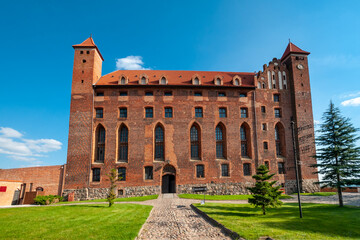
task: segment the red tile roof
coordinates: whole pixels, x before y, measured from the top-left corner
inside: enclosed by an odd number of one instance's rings
[[[164,76],[168,81],[167,85],[184,85],[199,86],[192,84],[192,78],[196,75],[201,82],[200,86],[215,86],[214,81],[215,77],[220,77],[223,83],[222,86],[231,87],[255,87],[254,79],[255,73],[241,72],[222,72],[200,71],[180,71],[158,70],[119,70],[105,75],[101,77],[95,85],[119,85],[118,82],[122,76],[124,76],[129,79],[127,85],[139,85],[139,81],[140,77],[145,73],[148,78],[148,86],[160,85],[159,80]],[[232,85],[232,81],[235,76],[239,76],[241,79],[241,85],[239,86]]]
[[[290,42],[287,47],[282,57],[281,56],[281,61],[285,59],[289,54],[294,53],[306,54],[307,55],[311,53],[306,51],[305,51],[301,49],[292,43]]]
[[[98,52],[103,61],[104,61],[104,60],[99,50],[93,40],[92,37],[87,38],[84,42],[80,43],[82,44],[78,44],[71,46],[75,49],[76,48],[96,48],[96,49]]]

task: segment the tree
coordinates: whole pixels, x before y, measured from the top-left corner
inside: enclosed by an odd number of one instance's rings
[[[274,187],[273,185],[278,181],[268,181],[276,174],[269,174],[268,175],[269,171],[265,165],[261,165],[256,169],[256,174],[251,177],[257,180],[254,187],[248,188],[252,195],[252,197],[248,199],[248,202],[256,207],[261,207],[264,215],[266,215],[266,207],[277,207],[282,205],[282,202],[278,199],[281,195],[280,186]]]
[[[317,182],[322,188],[326,187],[337,188],[339,201],[339,206],[343,207],[342,187],[352,184],[358,183],[360,179],[360,148],[355,146],[355,142],[360,139],[356,134],[359,129],[354,128],[349,119],[342,116],[339,109],[330,101],[329,109],[325,111],[322,118],[323,122],[318,131],[319,135],[316,139],[317,147],[317,154],[314,156],[317,160],[317,164],[311,166],[319,169],[314,173],[318,173],[323,176],[321,181]]]
[[[108,192],[107,200],[109,203],[109,207],[111,207],[114,203],[114,201],[116,197],[115,188],[116,190],[116,184],[115,184],[118,179],[119,179],[118,174],[116,170],[117,169],[111,169],[110,173],[107,175],[109,178],[110,182],[110,186]]]

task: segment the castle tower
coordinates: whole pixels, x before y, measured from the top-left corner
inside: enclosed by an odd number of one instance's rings
[[[103,57],[91,37],[80,44],[72,45],[75,51],[73,71],[71,98],[68,144],[67,165],[67,172],[65,180],[65,189],[70,189],[83,188],[88,186],[89,176],[90,176],[92,139],[93,105],[93,96],[94,98],[93,84],[101,77],[101,73]]]
[[[313,116],[311,96],[308,62],[308,58],[309,52],[304,51],[290,42],[287,47],[280,61],[285,64],[289,72],[290,78],[290,87],[292,102],[292,111],[293,109],[292,119],[295,124],[295,138],[300,179],[307,179],[300,181],[300,183],[302,190],[311,191],[315,190],[316,186],[312,183],[318,180],[317,175],[312,174],[316,170],[310,167],[311,164],[315,164],[316,160],[312,157],[315,153],[315,142],[313,122]]]

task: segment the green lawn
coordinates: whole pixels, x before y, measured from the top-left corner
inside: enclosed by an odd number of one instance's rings
[[[206,195],[205,198],[207,200],[247,200],[252,195]],[[204,199],[204,195],[202,194],[178,194],[179,198],[192,199]],[[287,195],[283,195],[279,198],[284,199],[292,198],[292,197]]]
[[[144,201],[148,200],[157,199],[158,197],[158,195],[150,195],[148,196],[133,197],[125,198],[117,198],[116,197],[115,202],[125,202],[140,201]],[[95,202],[107,202],[107,200],[105,199],[96,199],[92,200],[79,201],[65,202],[59,202],[55,204],[67,204],[78,203]]]
[[[262,236],[269,236],[275,239],[360,239],[360,208],[350,207],[345,207],[341,208],[336,205],[322,204],[303,204],[303,219],[299,218],[298,206],[297,203],[289,203],[285,204],[280,208],[269,209],[267,215],[264,216],[259,209],[254,208],[248,204],[232,204],[206,203],[205,205],[195,204],[194,205],[227,227],[246,239],[257,239]]]
[[[300,193],[300,195],[309,196],[332,196],[338,194],[335,192],[315,192],[313,193]],[[298,193],[293,193],[296,194]]]
[[[3,239],[134,239],[150,213],[152,206],[148,206],[135,204],[120,204],[114,205],[110,208],[105,204],[93,204],[91,205],[78,205],[56,206],[33,207],[19,208],[0,209],[0,238]]]

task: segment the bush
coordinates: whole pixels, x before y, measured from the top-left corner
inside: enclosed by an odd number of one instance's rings
[[[59,202],[60,202],[64,199],[63,198],[62,196],[55,195],[39,196],[41,195],[34,197],[34,203],[38,205],[48,205],[53,203],[57,200]]]

